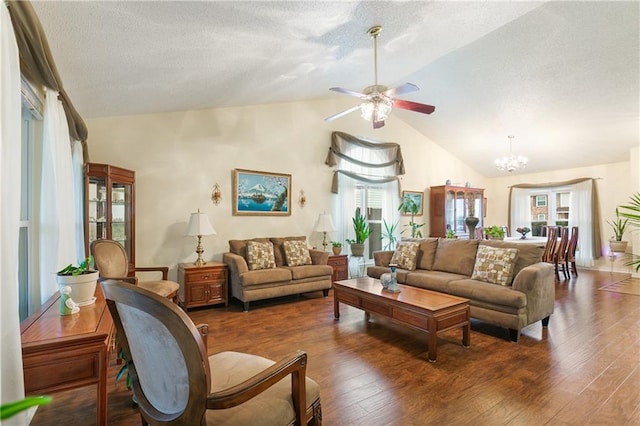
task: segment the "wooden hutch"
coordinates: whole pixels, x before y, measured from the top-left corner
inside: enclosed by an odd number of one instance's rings
[[[448,228],[452,230],[458,238],[469,238],[468,231],[464,219],[472,214],[479,219],[478,227],[483,227],[484,211],[484,189],[446,185],[440,186],[432,186],[430,189],[430,237],[446,237]]]

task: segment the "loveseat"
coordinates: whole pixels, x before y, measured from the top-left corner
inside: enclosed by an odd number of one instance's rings
[[[223,262],[228,265],[231,295],[243,302],[245,312],[249,309],[250,302],[258,300],[322,290],[325,298],[332,285],[332,267],[327,264],[329,253],[324,251],[314,250],[307,247],[306,237],[285,237],[257,238],[245,240],[229,240],[229,252],[223,254]]]
[[[554,267],[541,261],[543,248],[532,244],[511,243],[497,240],[469,240],[428,238],[416,240],[403,240],[395,251],[379,251],[374,253],[375,266],[368,267],[366,275],[376,278],[390,271],[389,265],[396,252],[393,262],[397,264],[397,279],[399,283],[466,298],[470,300],[470,313],[472,318],[509,329],[511,341],[517,342],[522,328],[539,320],[545,328],[554,309],[555,293]]]

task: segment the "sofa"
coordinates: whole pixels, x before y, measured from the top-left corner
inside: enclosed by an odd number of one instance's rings
[[[555,295],[554,266],[541,261],[543,248],[532,244],[515,243],[496,240],[474,240],[427,238],[425,239],[403,240],[395,251],[379,251],[374,253],[375,265],[367,268],[367,276],[377,278],[390,271],[389,265],[392,261],[397,264],[396,276],[399,283],[457,296],[469,299],[471,318],[509,329],[511,341],[518,342],[521,329],[537,321],[542,321],[543,328],[548,326],[549,318],[554,309]]]
[[[229,273],[229,280],[231,295],[244,303],[244,312],[249,310],[250,302],[265,299],[322,290],[325,298],[332,285],[332,267],[327,264],[329,253],[308,248],[305,236],[295,236],[293,237],[280,237],[256,238],[244,240],[229,240],[229,252],[223,254],[223,262],[228,265]]]

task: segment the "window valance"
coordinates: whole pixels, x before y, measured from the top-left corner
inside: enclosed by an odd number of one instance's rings
[[[34,81],[59,93],[59,97],[64,109],[71,138],[82,142],[85,161],[89,161],[86,142],[88,135],[88,131],[85,123],[71,102],[64,88],[47,41],[45,34],[38,17],[29,1],[5,1],[11,18],[20,56],[20,66],[23,73]]]
[[[326,166],[338,168],[334,172],[331,191],[337,194],[339,190],[339,176],[343,175],[352,179],[371,184],[382,184],[396,181],[398,185],[398,193],[400,197],[401,191],[399,176],[405,173],[400,144],[389,142],[378,142],[362,139],[342,132],[334,131],[331,137],[331,145],[325,161]]]

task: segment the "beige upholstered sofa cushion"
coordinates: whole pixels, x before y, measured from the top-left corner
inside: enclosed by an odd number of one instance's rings
[[[264,392],[238,406],[223,410],[206,410],[206,420],[208,425],[292,425],[295,420],[295,414],[291,397],[291,378],[288,376]],[[211,374],[211,392],[219,391],[238,384],[261,372],[275,363],[273,361],[254,355],[226,351],[209,356],[209,362]],[[320,397],[319,385],[307,376],[306,381],[306,404],[308,408]],[[261,423],[256,423],[256,413],[260,413]]]
[[[402,242],[398,244],[398,245],[391,259],[390,264],[396,264],[400,268],[405,269],[411,271],[416,269],[417,259],[417,255],[419,248],[419,242]]]
[[[273,244],[270,242],[261,242],[249,241],[247,245],[247,262],[249,270],[254,270],[275,268],[276,264],[274,258]]]
[[[284,248],[284,241],[306,241],[306,236],[293,236],[291,237],[273,237],[269,239],[273,244],[276,266],[280,267],[286,265],[286,256]]]
[[[285,241],[283,244],[285,254],[286,266],[297,266],[308,265],[312,264],[312,262],[306,242],[307,241],[295,240],[290,241]]]
[[[542,261],[542,255],[545,248],[534,244],[527,244],[511,243],[506,241],[494,240],[484,240],[480,242],[480,246],[484,245],[493,247],[514,248],[518,248],[518,256],[514,270],[513,277],[517,276],[520,271],[525,267]]]
[[[477,250],[479,242],[476,240],[440,239],[438,243],[433,266],[433,270],[448,272],[463,275],[470,277],[472,274]]]
[[[252,238],[254,239],[240,240],[229,240],[229,244],[230,252],[237,255],[242,256],[247,261],[247,245],[249,241],[262,242],[269,242],[269,238]]]
[[[438,238],[409,238],[401,240],[403,242],[407,241],[412,242],[419,242],[419,249],[417,255],[417,269],[432,270],[436,251],[438,244]]]
[[[506,286],[511,285],[513,278],[513,273],[518,254],[518,250],[514,248],[504,248],[492,247],[484,245],[479,245],[477,252],[473,273],[471,278],[490,283]]]

